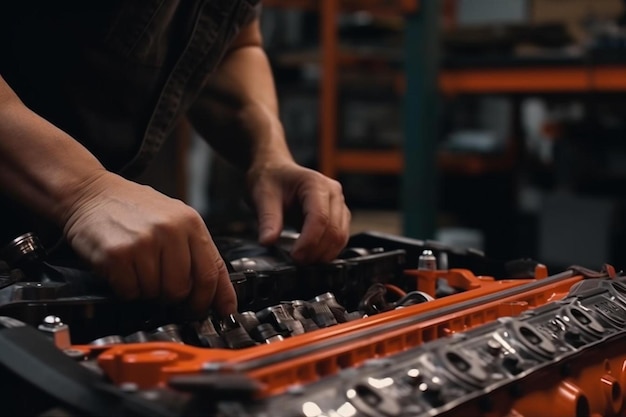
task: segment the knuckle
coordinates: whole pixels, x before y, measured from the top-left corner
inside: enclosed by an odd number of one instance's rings
[[[217,282],[222,274],[228,274],[227,269],[225,264],[221,256],[217,255],[212,263],[208,263],[209,267],[199,273],[194,282],[194,291],[205,291],[208,289],[214,289]]]
[[[89,261],[91,265],[97,273],[101,276],[110,276],[109,270],[110,264],[109,260],[109,256],[106,251],[102,250],[103,249],[98,249],[91,253],[90,256]]]
[[[157,233],[168,236],[173,234],[177,232],[178,226],[175,218],[164,218],[159,221],[155,223],[154,228]]]
[[[216,257],[214,264],[216,269],[216,274],[218,277],[221,276],[227,276],[228,274],[228,270],[225,263],[224,259],[218,254]]]
[[[342,245],[347,237],[347,233],[346,233],[341,229],[335,225],[330,225],[327,230],[327,234],[328,238],[330,241],[330,243],[336,246]]]
[[[269,211],[263,211],[258,214],[259,221],[264,222],[268,222],[273,220],[279,216],[279,214],[275,212]]]
[[[118,263],[125,261],[130,258],[132,250],[130,245],[126,244],[115,244],[103,247],[101,252],[99,261],[103,264],[107,265]]]
[[[131,243],[124,245],[123,251],[127,252],[132,251],[134,247],[139,250],[145,250],[150,248],[154,245],[155,241],[155,235],[152,230],[143,230],[135,235],[134,239]]]
[[[331,180],[330,188],[332,192],[336,193],[334,194],[339,194],[343,195],[343,189],[342,185],[339,181],[335,180]]]
[[[189,206],[185,205],[181,208],[180,213],[184,220],[194,226],[204,225],[203,219],[198,212]]]
[[[167,298],[173,301],[181,301],[185,299],[190,295],[191,291],[191,287],[190,283],[188,279],[182,278],[180,276],[176,276],[176,277],[169,278],[177,285],[169,290],[169,294],[166,294]]]
[[[312,213],[311,217],[315,224],[319,227],[327,227],[330,223],[330,217],[328,213],[326,212],[314,212],[316,213]]]
[[[199,284],[204,287],[213,287],[215,282],[217,282],[221,276],[228,273],[227,268],[224,261],[218,253],[213,259],[213,263],[208,264],[212,266],[206,270],[199,278]]]
[[[157,225],[160,230],[169,233],[176,233],[181,226],[188,226],[196,229],[202,221],[201,217],[195,210],[188,206],[181,203],[175,210],[161,220]]]

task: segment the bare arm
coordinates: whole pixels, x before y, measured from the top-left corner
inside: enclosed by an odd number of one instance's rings
[[[181,202],[160,194],[151,188],[134,183],[107,171],[91,153],[71,137],[31,111],[24,105],[2,78],[0,78],[0,188],[11,197],[51,220],[64,230],[64,234],[71,246],[103,276],[107,279],[119,296],[128,299],[140,297],[173,301],[187,300],[194,311],[203,314],[212,302],[220,313],[232,313],[236,308],[236,298],[227,271],[199,214]]]
[[[84,185],[103,175],[106,171],[96,158],[71,137],[25,107],[1,76],[0,79],[0,187],[15,198],[25,203],[37,212],[58,224],[62,224],[76,194]]]
[[[291,155],[285,142],[281,124],[278,118],[278,105],[270,65],[262,48],[258,19],[241,32],[216,71],[205,86],[202,94],[190,113],[193,123],[218,152],[244,170],[249,169],[252,164],[261,159],[278,158],[285,161],[292,161]]]
[[[295,259],[303,262],[326,261],[333,259],[346,244],[349,233],[350,214],[345,204],[341,187],[339,183],[316,172],[297,165],[290,154],[279,119],[275,87],[269,62],[263,49],[258,19],[242,31],[216,72],[211,78],[190,114],[193,124],[217,151],[246,172],[251,195],[256,207],[259,220],[260,241],[267,245],[277,239],[283,226],[283,208],[292,205],[300,205],[304,215],[304,222],[300,238],[296,243],[292,254]]]

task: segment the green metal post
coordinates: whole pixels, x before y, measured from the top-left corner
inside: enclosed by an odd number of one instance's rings
[[[441,0],[422,0],[418,12],[407,17],[405,45],[406,54],[405,69],[407,84],[405,103],[405,119],[404,164],[402,198],[404,234],[409,237],[424,239],[433,239],[436,227],[437,183],[436,147],[437,143],[437,128],[439,101],[438,78],[440,59],[440,40]]]

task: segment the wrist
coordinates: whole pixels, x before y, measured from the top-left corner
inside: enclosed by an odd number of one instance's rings
[[[63,228],[68,213],[72,208],[85,186],[106,171],[96,158],[85,148],[67,134],[26,107],[7,87],[3,91],[0,77],[0,164],[4,169],[0,169],[0,187],[8,196],[47,220]]]
[[[117,175],[109,172],[103,168],[95,169],[76,178],[65,186],[59,196],[58,200],[58,204],[55,211],[55,221],[64,229],[68,222],[75,213],[89,202],[94,201],[95,197],[101,194],[106,190],[112,188],[112,182]]]
[[[248,162],[244,168],[247,172],[252,169],[257,169],[268,164],[274,164],[293,163],[293,158],[287,144],[283,127],[277,115],[266,106],[258,103],[251,103],[241,109],[239,118],[245,133],[249,138],[250,144]]]

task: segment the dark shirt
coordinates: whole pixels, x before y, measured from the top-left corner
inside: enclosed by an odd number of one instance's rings
[[[142,171],[181,117],[190,107],[241,27],[252,21],[258,12],[259,0],[58,0],[17,0],[2,3],[0,7],[0,74],[27,106],[78,140],[98,158],[107,169],[131,178]],[[19,231],[5,225],[0,225],[0,234],[11,236]],[[15,204],[0,196],[0,205],[6,208]]]

